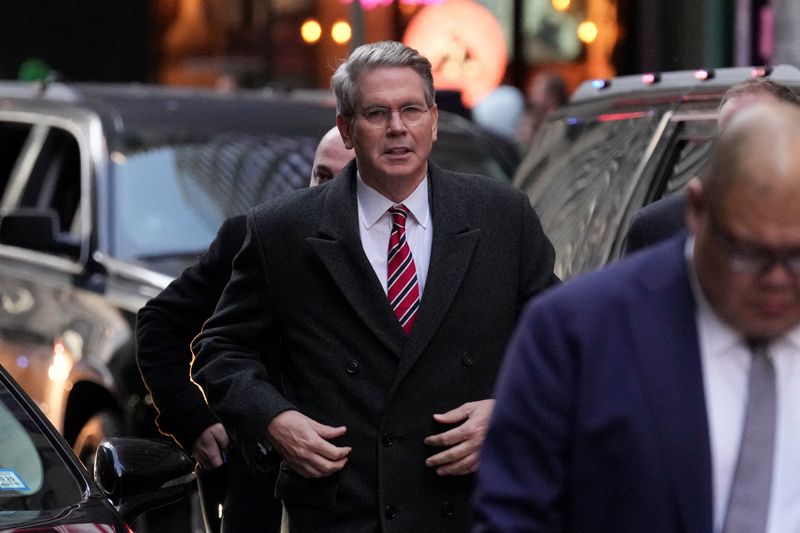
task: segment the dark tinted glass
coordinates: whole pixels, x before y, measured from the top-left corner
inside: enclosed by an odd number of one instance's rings
[[[544,230],[556,249],[556,274],[564,280],[575,274],[599,267],[609,259],[616,236],[636,187],[643,154],[654,136],[658,123],[649,113],[634,113],[623,116],[601,116],[588,121],[566,120],[551,123],[536,142],[521,165],[515,180],[516,184],[528,192],[534,207],[542,222]]]
[[[26,520],[45,515],[50,511],[60,510],[80,502],[84,498],[81,485],[49,439],[45,429],[24,406],[0,377],[0,528]]]

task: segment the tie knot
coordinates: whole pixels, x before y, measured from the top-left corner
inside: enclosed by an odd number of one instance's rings
[[[769,342],[768,339],[760,338],[748,338],[744,339],[746,343],[753,356],[765,356],[767,352]]]
[[[393,205],[389,210],[394,224],[401,227],[405,227],[405,225],[408,213],[408,209],[405,205],[401,204]]]

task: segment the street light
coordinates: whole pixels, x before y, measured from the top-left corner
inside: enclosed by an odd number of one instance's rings
[[[322,34],[322,29],[320,23],[314,19],[308,19],[301,25],[301,36],[305,43],[312,44],[318,42]]]

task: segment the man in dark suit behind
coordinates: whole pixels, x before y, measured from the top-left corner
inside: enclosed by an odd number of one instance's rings
[[[623,254],[626,255],[667,238],[685,229],[686,195],[682,192],[663,198],[641,208],[634,216],[625,239]],[[754,103],[766,101],[783,102],[800,106],[800,99],[793,90],[766,78],[752,78],[734,85],[727,90],[719,104],[717,124],[720,131],[736,112]]]
[[[796,410],[800,396],[800,120],[800,108],[784,103],[757,103],[740,112],[721,133],[701,180],[693,179],[687,188],[689,236],[680,235],[551,291],[528,307],[511,344],[497,388],[497,403],[484,446],[476,496],[476,533],[529,531],[546,532],[768,532],[800,531],[797,473],[800,468],[800,422]]]
[[[337,124],[346,145],[354,148],[357,160],[325,186],[295,192],[252,210],[248,216],[248,236],[234,263],[234,272],[216,311],[194,343],[193,377],[203,388],[211,405],[255,469],[268,453],[278,453],[283,460],[275,492],[284,502],[292,532],[465,531],[469,525],[468,501],[486,426],[494,403],[491,396],[502,353],[524,302],[556,281],[552,271],[555,256],[525,193],[482,176],[450,173],[427,160],[438,130],[430,61],[399,42],[382,42],[360,46],[336,71],[331,82],[337,99]],[[273,388],[270,370],[277,366],[283,391]]]
[[[223,533],[278,533],[281,519],[281,503],[271,498],[278,465],[271,472],[251,473],[244,463],[238,450],[229,448],[228,434],[206,403],[201,390],[188,378],[191,358],[190,342],[201,329],[203,322],[212,314],[221,294],[231,275],[233,258],[240,249],[246,235],[246,216],[229,217],[222,225],[215,239],[196,264],[191,266],[139,311],[137,319],[137,361],[158,413],[156,422],[162,432],[173,437],[199,463],[198,477],[207,531],[217,531],[222,524]],[[316,186],[333,178],[353,157],[353,151],[345,148],[337,129],[333,128],[319,141],[312,168],[310,186]],[[223,505],[223,516],[220,525],[218,505]]]

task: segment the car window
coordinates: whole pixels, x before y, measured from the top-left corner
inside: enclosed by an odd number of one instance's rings
[[[7,207],[10,202],[8,198],[11,194],[9,184],[10,178],[18,162],[24,146],[29,136],[31,129],[31,125],[17,122],[0,122],[0,208]]]
[[[12,144],[4,149],[20,150],[16,157],[7,152],[0,156],[0,165],[11,165],[0,200],[4,225],[3,243],[20,246],[76,258],[80,252],[82,218],[79,213],[81,201],[81,176],[82,172],[81,153],[78,142],[74,135],[65,129],[42,123],[33,125],[13,122],[7,122],[0,125],[0,141],[7,137]],[[31,217],[25,220],[16,217],[27,217]]]
[[[692,121],[683,121],[679,119],[674,120],[679,124],[675,137],[675,148],[672,152],[672,156],[664,167],[665,173],[658,180],[662,185],[655,198],[665,197],[683,190],[689,181],[699,174],[710,153],[712,145],[716,135],[716,120]]]
[[[633,194],[646,150],[654,137],[659,126],[659,116],[653,111],[601,115],[585,119],[570,118],[550,123],[532,148],[515,177],[515,183],[527,192],[548,236],[556,249],[556,274],[564,280],[574,273],[596,268],[607,261],[612,249],[616,232]]]
[[[67,234],[73,232],[77,238],[79,229],[73,223],[77,218],[81,186],[81,169],[79,145],[74,136],[66,130],[56,127],[48,127],[41,145],[18,204],[19,207],[29,207],[43,210],[51,209],[57,214],[60,232]]]
[[[112,253],[120,259],[147,261],[165,257],[198,254],[208,246],[225,218],[246,212],[252,206],[308,184],[317,138],[268,135],[255,136],[237,133],[226,133],[214,137],[205,142],[160,145],[112,155],[116,171],[111,185]]]
[[[34,419],[32,414],[19,400],[2,379],[0,379],[0,528],[51,511],[60,510],[81,501],[83,497],[81,485],[49,439],[44,427]]]

